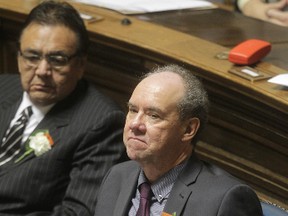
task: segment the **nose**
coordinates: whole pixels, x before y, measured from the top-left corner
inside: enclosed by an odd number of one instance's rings
[[[130,120],[129,126],[130,130],[132,130],[134,132],[138,132],[145,133],[146,131],[146,127],[145,123],[144,118],[141,114],[138,113],[138,115],[136,115],[132,118]]]
[[[35,73],[37,74],[35,75],[42,76],[47,76],[51,75],[52,71],[52,67],[51,66],[44,57],[39,63],[37,67]]]

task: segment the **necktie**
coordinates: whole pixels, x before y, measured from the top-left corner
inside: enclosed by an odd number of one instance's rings
[[[24,109],[20,115],[20,116],[11,128],[7,130],[5,135],[2,141],[2,144],[0,150],[0,166],[1,166],[13,159],[20,151],[21,147],[21,143],[23,135],[24,130],[29,119],[32,114],[32,107],[30,106],[25,109]]]
[[[144,182],[139,186],[140,188],[140,204],[138,210],[136,214],[136,216],[149,216],[150,214],[150,202],[149,204],[152,194],[152,193],[150,185],[146,182]]]

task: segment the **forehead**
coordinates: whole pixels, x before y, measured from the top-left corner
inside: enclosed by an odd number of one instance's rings
[[[26,48],[44,51],[48,51],[56,49],[63,50],[68,50],[72,49],[73,51],[76,46],[77,39],[76,35],[73,31],[66,27],[62,25],[43,25],[32,23],[26,27],[23,32],[20,38],[20,42],[21,48]]]
[[[162,72],[160,73],[151,75],[140,82],[135,89],[131,97],[130,102],[135,105],[139,105],[157,107],[161,109],[166,109],[170,107],[175,107],[183,97],[184,93],[184,86],[182,78],[177,74],[169,72]]]

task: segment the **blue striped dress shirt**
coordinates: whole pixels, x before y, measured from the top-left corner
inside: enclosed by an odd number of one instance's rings
[[[186,163],[185,162],[178,165],[172,169],[151,185],[151,187],[153,194],[150,203],[150,216],[160,216],[162,213],[169,196],[171,190],[178,176],[183,169]],[[137,188],[135,196],[132,200],[132,204],[128,215],[131,216],[136,216],[136,213],[138,209],[140,202],[140,193],[138,188],[140,184],[144,182],[148,182],[147,178],[146,178],[144,173],[142,169],[139,175],[137,187]]]

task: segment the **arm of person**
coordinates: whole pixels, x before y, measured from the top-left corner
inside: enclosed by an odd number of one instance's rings
[[[229,189],[225,195],[222,201],[217,215],[220,216],[232,216],[230,215],[237,216],[251,216],[249,215],[257,216],[261,216],[263,215],[261,205],[257,196],[253,190],[249,187],[245,185],[236,185]]]
[[[96,198],[101,182],[105,175],[112,165],[118,162],[124,151],[124,144],[122,143],[122,139],[124,119],[124,113],[120,112],[115,112],[103,120],[103,124],[101,124],[91,130],[86,132],[84,137],[79,142],[79,147],[75,153],[72,164],[72,169],[70,173],[70,182],[67,188],[65,195],[61,204],[56,206],[53,210],[53,212],[35,212],[27,215],[32,216],[45,216],[43,215],[52,216],[88,216],[93,215],[96,203]]]
[[[261,0],[238,0],[237,3],[238,9],[245,15],[254,18],[269,22],[275,24],[283,26],[288,26],[288,13],[284,10],[287,5],[287,0],[281,0],[277,2],[270,3],[266,3]]]

